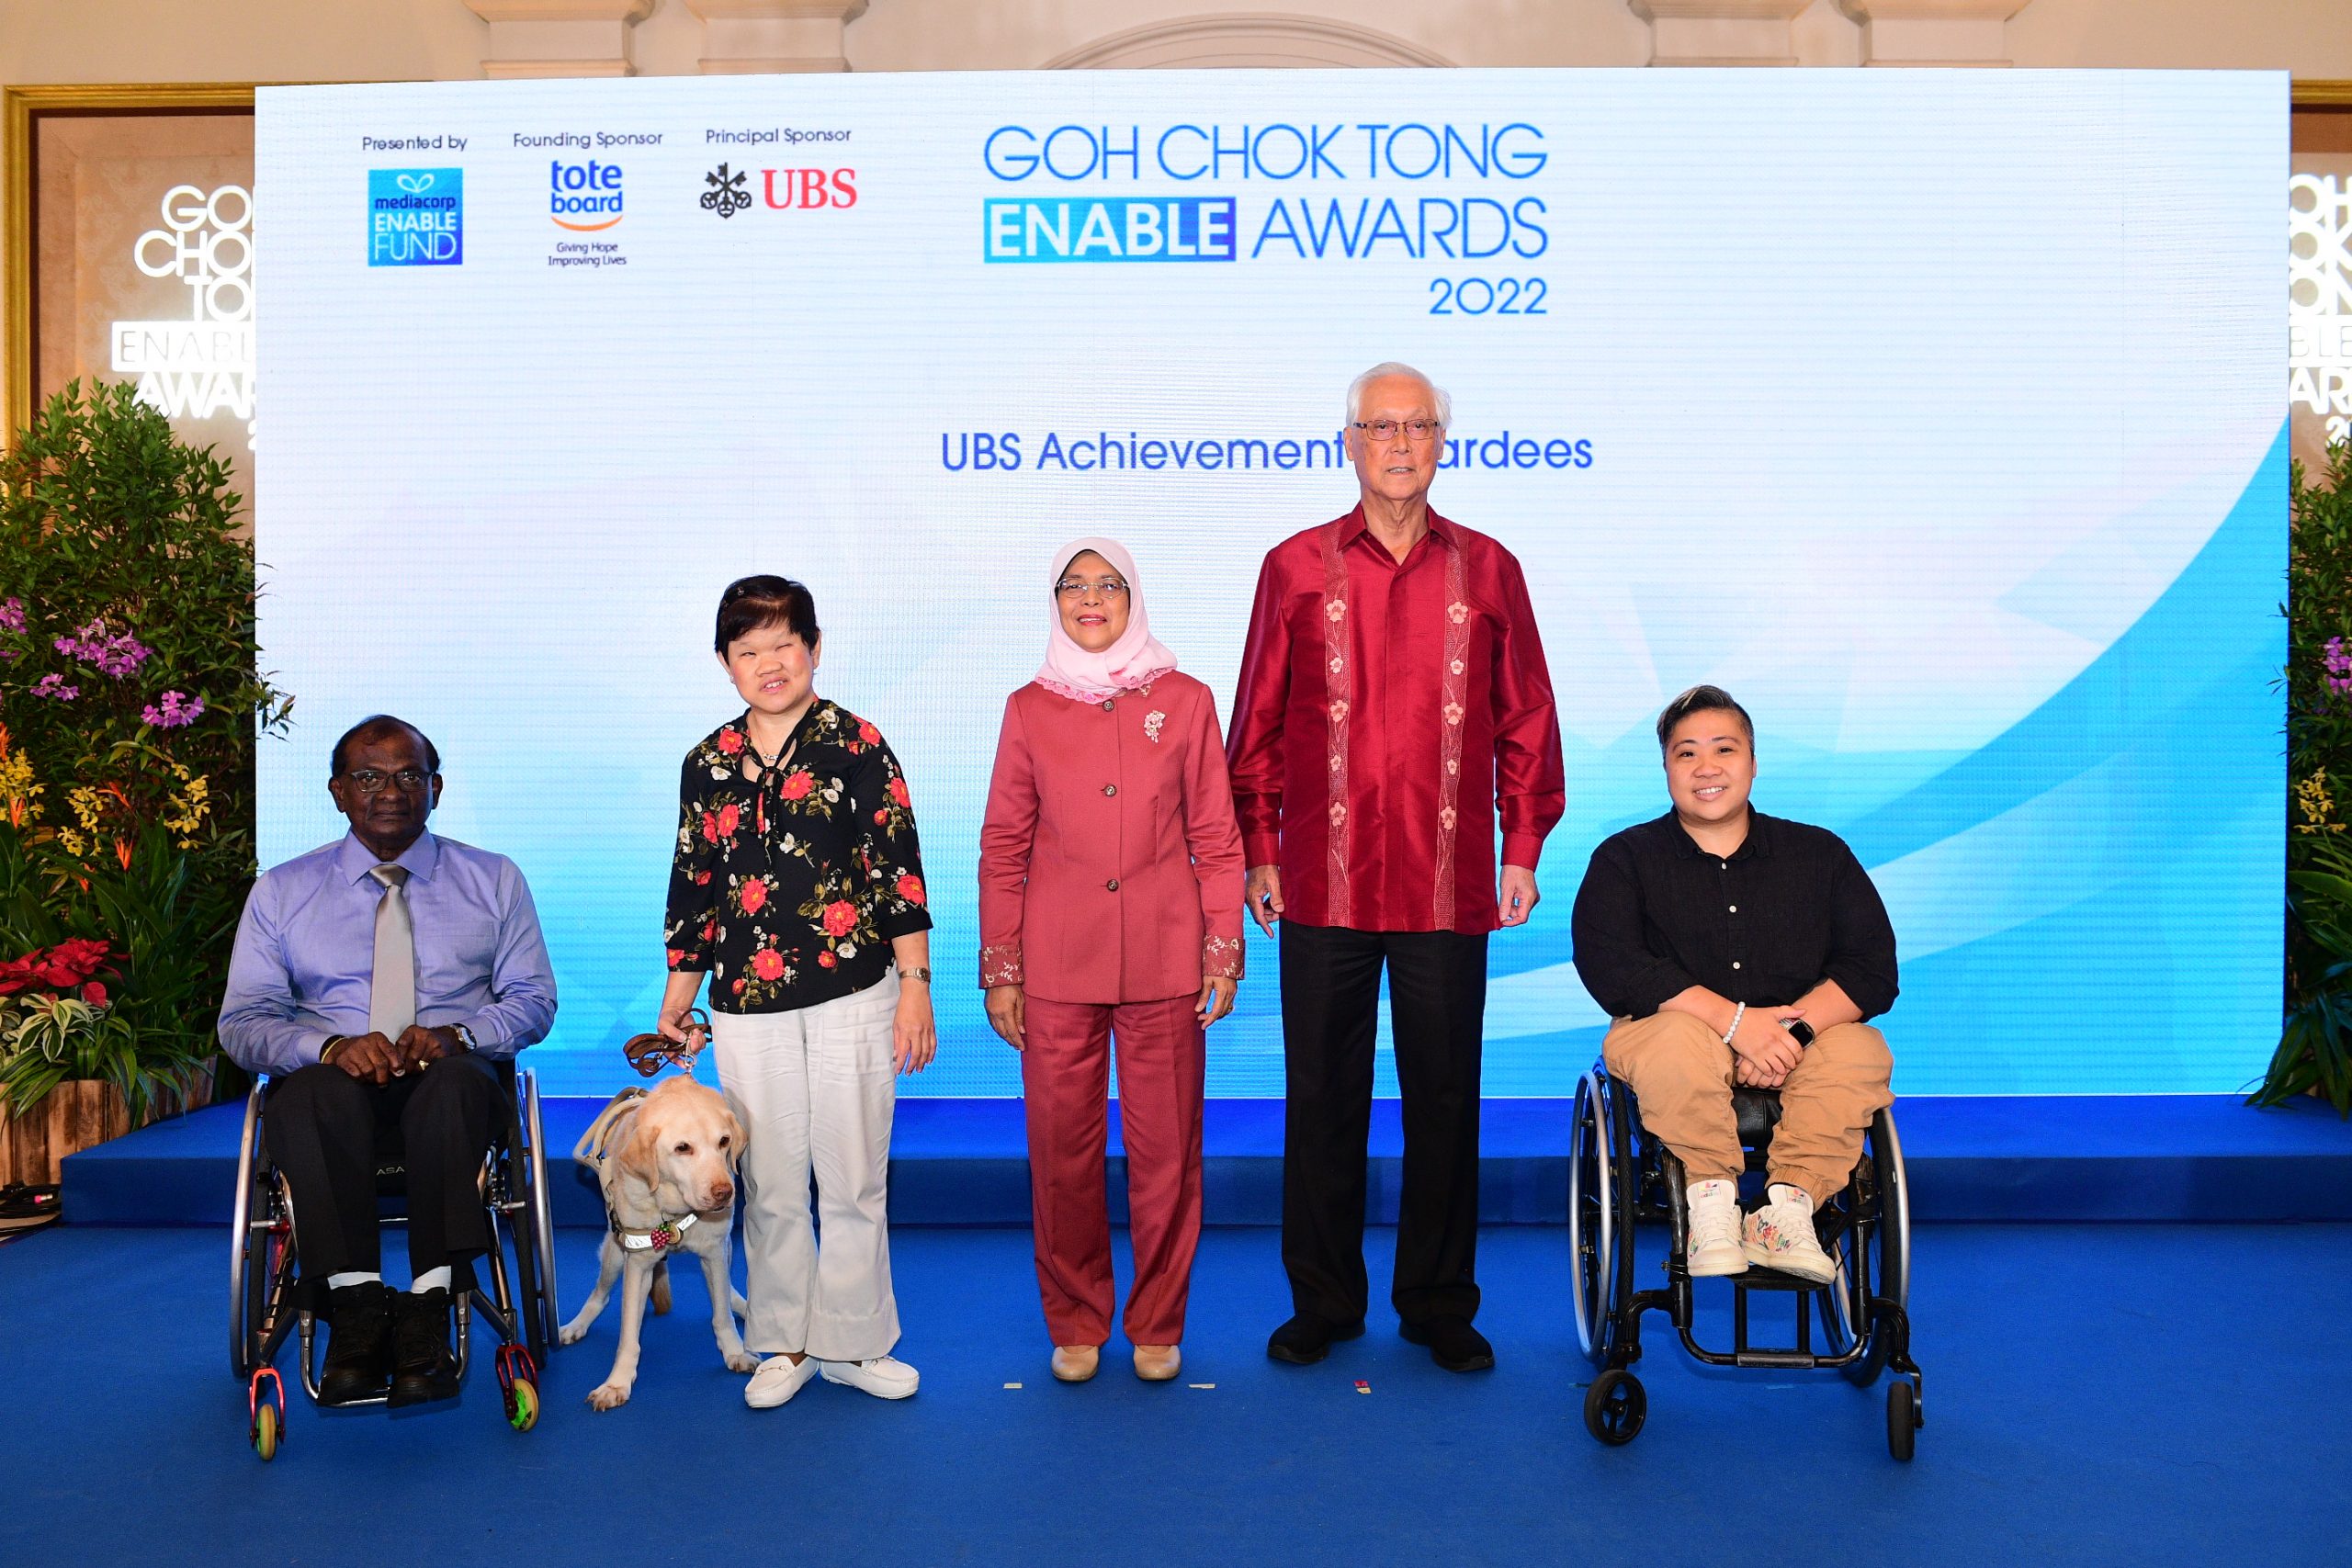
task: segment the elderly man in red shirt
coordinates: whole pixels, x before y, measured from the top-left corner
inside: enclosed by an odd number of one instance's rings
[[[1391,362],[1366,372],[1349,388],[1347,445],[1360,481],[1360,503],[1345,516],[1295,535],[1268,552],[1258,585],[1228,745],[1251,916],[1270,933],[1278,917],[1286,1065],[1283,1255],[1295,1313],[1269,1340],[1272,1359],[1307,1365],[1363,1330],[1369,1292],[1362,1248],[1378,992],[1385,965],[1406,1143],[1392,1297],[1404,1335],[1451,1371],[1492,1367],[1493,1349],[1476,1328],[1479,1083],[1488,933],[1525,922],[1539,898],[1534,874],[1544,839],[1565,809],[1561,747],[1551,685],[1521,564],[1498,542],[1435,513],[1426,500],[1443,454],[1451,400],[1418,370]]]

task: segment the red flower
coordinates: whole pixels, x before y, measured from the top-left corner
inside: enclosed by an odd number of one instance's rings
[[[695,885],[699,886],[707,886],[711,882],[713,874],[707,869],[697,873],[695,878]]]
[[[716,940],[716,923],[714,919],[706,923],[699,932],[700,939],[706,943]]]
[[[81,997],[84,1001],[94,1008],[104,1008],[107,1001],[107,991],[102,983],[93,980],[84,984],[81,988]]]
[[[829,969],[837,967],[837,961],[834,954],[829,951],[823,951],[819,953],[818,961],[821,967]]]
[[[685,953],[682,950],[671,948],[666,950],[666,959],[669,966],[674,970],[685,959]]]
[[[740,824],[740,810],[734,803],[730,802],[721,807],[718,814],[717,822],[720,836],[730,840],[735,834]]]
[[[87,978],[104,966],[110,950],[110,942],[91,939],[73,939],[51,950],[49,967],[54,985],[72,986]]]
[[[911,874],[902,874],[897,881],[896,887],[899,897],[905,901],[920,906],[924,902],[924,890],[921,878]]]
[[[774,948],[765,948],[753,954],[751,964],[753,975],[763,981],[775,981],[781,977],[786,967],[781,953]]]
[[[814,786],[813,775],[805,770],[800,770],[788,774],[779,786],[782,796],[789,800],[797,800],[808,797]]]
[[[740,996],[745,988],[745,981],[739,977],[732,984],[731,987],[733,994]]]
[[[717,738],[718,748],[724,753],[733,755],[741,751],[744,744],[744,737],[730,727],[721,730]]]
[[[718,819],[711,812],[702,812],[700,820],[702,833],[707,842],[716,843],[719,837]]]
[[[858,731],[861,739],[867,745],[879,744],[882,739],[879,730],[868,721],[860,718]]]
[[[754,915],[764,906],[768,897],[768,890],[763,880],[754,876],[741,884],[739,893],[739,901],[745,915]]]
[[[836,901],[826,906],[822,914],[823,928],[829,935],[838,938],[847,935],[854,930],[857,922],[856,909],[850,902]]]
[[[889,779],[888,785],[888,792],[891,799],[901,807],[910,807],[910,799],[909,790],[902,777],[894,776]]]
[[[877,825],[887,825],[888,816],[887,810],[877,809],[874,814],[873,821]]]

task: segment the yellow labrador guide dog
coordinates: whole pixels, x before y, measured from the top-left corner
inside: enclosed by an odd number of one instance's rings
[[[639,1365],[640,1327],[649,1298],[658,1314],[669,1309],[668,1261],[673,1253],[688,1252],[699,1258],[713,1307],[713,1329],[728,1369],[751,1373],[759,1363],[745,1348],[735,1319],[746,1307],[730,1280],[734,1176],[745,1140],[743,1128],[718,1093],[681,1075],[650,1089],[625,1089],[599,1113],[574,1148],[574,1159],[595,1162],[608,1217],[597,1283],[577,1315],[560,1329],[559,1343],[576,1344],[598,1316],[625,1271],[618,1349],[608,1378],[587,1397],[597,1411],[615,1409],[629,1399]]]

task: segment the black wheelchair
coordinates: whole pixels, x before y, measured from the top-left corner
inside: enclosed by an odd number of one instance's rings
[[[1666,1312],[1690,1355],[1706,1365],[1782,1371],[1832,1369],[1865,1389],[1892,1371],[1886,1403],[1886,1442],[1895,1460],[1909,1461],[1924,1419],[1920,1371],[1910,1357],[1907,1293],[1910,1256],[1909,1211],[1902,1153],[1891,1111],[1881,1110],[1866,1135],[1864,1151],[1847,1187],[1815,1213],[1820,1247],[1838,1266],[1836,1279],[1824,1285],[1755,1265],[1725,1280],[1733,1287],[1733,1345],[1728,1350],[1703,1347],[1693,1333],[1693,1280],[1687,1269],[1685,1180],[1681,1162],[1643,1127],[1632,1088],[1597,1065],[1580,1082],[1575,1097],[1567,1213],[1574,1256],[1573,1301],[1580,1346],[1599,1371],[1583,1401],[1584,1422],[1594,1438],[1612,1446],[1631,1442],[1646,1420],[1646,1393],[1631,1368],[1641,1358],[1640,1318],[1650,1310]],[[1733,1099],[1751,1189],[1759,1183],[1781,1103],[1776,1090],[1739,1088]],[[1753,1346],[1749,1334],[1749,1295],[1760,1290],[1794,1297],[1794,1345],[1780,1348]],[[1635,1231],[1641,1222],[1665,1224],[1669,1237],[1663,1289],[1635,1290]]]
[[[506,1115],[478,1177],[492,1244],[484,1258],[455,1270],[455,1344],[460,1381],[468,1367],[472,1312],[477,1309],[499,1340],[496,1367],[505,1420],[518,1432],[531,1429],[539,1412],[538,1381],[559,1322],[551,1208],[547,1184],[540,1103],[535,1073],[500,1064]],[[236,1181],[231,1245],[230,1315],[232,1369],[248,1391],[248,1440],[262,1461],[274,1459],[285,1433],[285,1392],[273,1362],[290,1331],[299,1337],[300,1381],[314,1403],[319,1396],[316,1332],[324,1283],[301,1279],[294,1213],[285,1177],[270,1159],[263,1137],[266,1081],[257,1081],[247,1099]],[[395,1135],[378,1148],[377,1185],[385,1224],[403,1224],[404,1174]],[[486,1264],[491,1280],[485,1292],[476,1271]],[[383,1404],[380,1394],[353,1404]]]

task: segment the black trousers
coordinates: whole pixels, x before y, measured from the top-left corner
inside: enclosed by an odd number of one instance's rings
[[[1363,1248],[1377,1009],[1383,964],[1387,970],[1404,1134],[1403,1180],[1391,1302],[1403,1322],[1419,1323],[1437,1315],[1474,1316],[1480,1300],[1475,1279],[1482,1028],[1487,976],[1487,936],[1448,932],[1378,932],[1285,922],[1280,927],[1281,984],[1287,1067],[1282,1252],[1295,1310],[1344,1325],[1364,1316],[1369,1293]]]
[[[380,1272],[381,1253],[376,1173],[380,1157],[398,1154],[405,1167],[408,1252],[413,1272],[467,1264],[491,1245],[476,1177],[505,1111],[495,1065],[469,1054],[443,1058],[379,1088],[329,1064],[303,1067],[272,1084],[266,1104],[265,1140],[270,1156],[286,1175],[292,1200],[301,1273],[312,1282],[344,1271]]]

